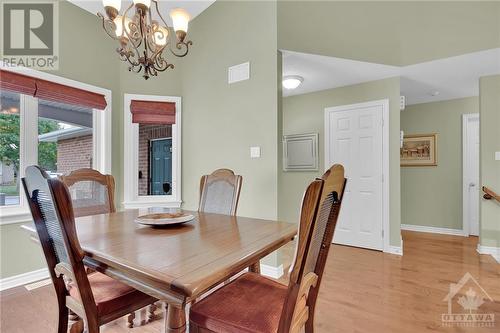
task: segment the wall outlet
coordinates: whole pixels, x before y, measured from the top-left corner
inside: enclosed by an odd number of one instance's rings
[[[261,148],[258,146],[254,146],[256,147],[250,147],[250,157],[253,158],[260,158],[261,156]]]

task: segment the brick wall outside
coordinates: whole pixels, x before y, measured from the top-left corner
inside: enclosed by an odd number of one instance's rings
[[[142,172],[142,178],[138,178],[138,189],[139,195],[148,195],[149,171],[149,143],[151,139],[170,138],[172,135],[172,125],[153,125],[139,124],[139,151],[138,158],[139,156],[138,170]]]
[[[77,169],[84,168],[92,168],[92,135],[84,136],[58,141],[57,148],[57,172],[60,173],[66,174]]]

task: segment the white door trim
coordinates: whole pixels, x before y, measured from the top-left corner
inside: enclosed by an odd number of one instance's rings
[[[382,168],[383,172],[382,177],[383,184],[382,189],[382,226],[383,252],[391,252],[390,239],[390,220],[389,211],[390,207],[389,198],[389,120],[389,99],[384,99],[366,102],[325,108],[324,124],[325,128],[325,156],[324,160],[325,166],[325,170],[329,168],[328,162],[330,159],[330,128],[328,120],[328,113],[345,111],[351,109],[382,106],[382,149],[383,153],[382,160]]]
[[[467,154],[468,130],[468,124],[469,120],[475,119],[479,119],[479,113],[472,113],[468,114],[463,114],[462,117],[462,180],[462,189],[463,193],[462,195],[463,217],[462,228],[464,236],[470,236],[470,221],[468,220],[469,212],[469,207],[467,203],[467,199],[469,190],[466,177],[467,161]]]

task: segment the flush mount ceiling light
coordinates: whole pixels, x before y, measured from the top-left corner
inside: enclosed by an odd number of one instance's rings
[[[284,88],[287,89],[292,90],[290,89],[295,89],[302,83],[304,79],[300,76],[293,75],[291,76],[285,76],[283,79],[282,83]]]
[[[151,76],[155,76],[169,68],[175,68],[163,56],[163,52],[167,47],[175,57],[184,57],[188,52],[191,41],[185,40],[190,16],[184,9],[179,8],[169,11],[174,27],[169,27],[163,18],[158,7],[158,0],[135,0],[120,16],[121,0],[102,0],[107,17],[100,13],[96,14],[101,18],[103,27],[108,35],[119,42],[118,53],[121,60],[129,63],[129,70],[138,73],[143,71],[143,76],[146,80]],[[162,22],[152,19],[152,5],[157,16]],[[176,37],[172,37],[174,31]]]

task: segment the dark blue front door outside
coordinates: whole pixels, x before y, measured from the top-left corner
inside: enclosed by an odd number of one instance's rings
[[[172,138],[168,139],[160,139],[151,141],[150,146],[150,171],[149,169],[150,177],[150,195],[171,195],[172,179]]]

